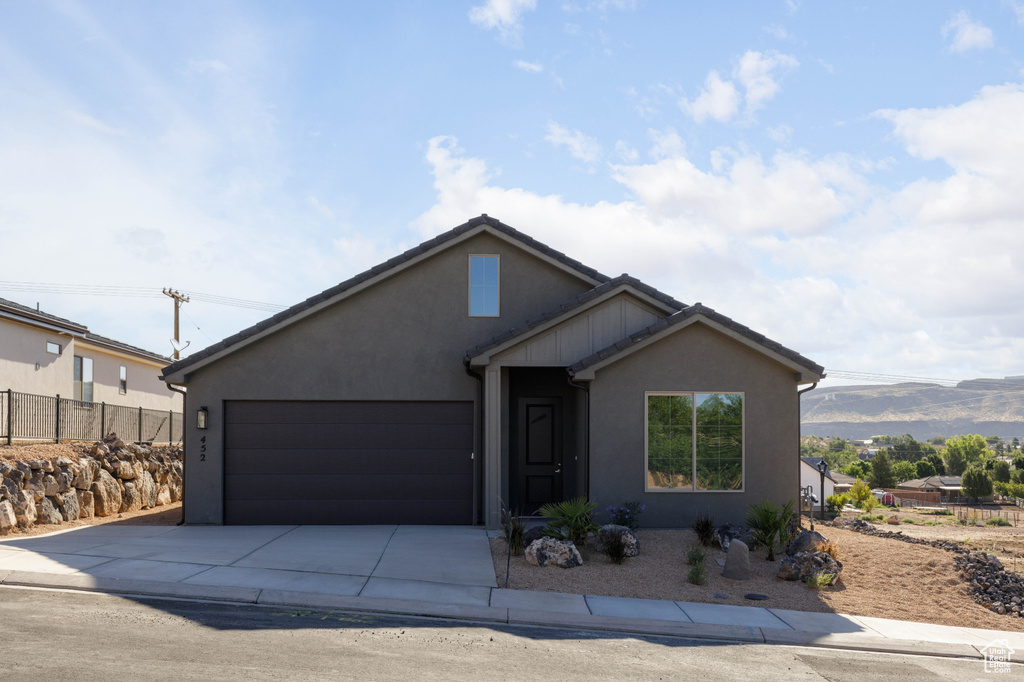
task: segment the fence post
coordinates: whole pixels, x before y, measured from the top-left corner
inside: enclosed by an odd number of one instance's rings
[[[13,429],[13,391],[9,388],[7,392],[7,445],[12,445]]]
[[[105,416],[106,406],[105,402],[101,402],[101,407],[100,433],[98,439],[102,441],[105,436]]]
[[[56,394],[56,407],[55,442],[60,443],[60,409],[61,403],[60,394]]]
[[[142,430],[143,412],[143,408],[140,406],[138,410],[138,434],[137,443],[142,443]]]

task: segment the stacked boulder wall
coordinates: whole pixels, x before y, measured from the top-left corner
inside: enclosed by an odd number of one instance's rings
[[[55,497],[55,499],[59,508],[63,521],[74,521],[81,517],[81,510],[78,497],[77,490],[69,489],[64,493]]]
[[[105,470],[101,470],[93,483],[92,488],[95,516],[103,517],[120,512],[122,503],[122,489],[115,478]]]

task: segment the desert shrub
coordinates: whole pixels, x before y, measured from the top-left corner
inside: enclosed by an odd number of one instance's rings
[[[826,505],[829,511],[835,513],[839,513],[843,507],[847,504],[849,497],[845,494],[834,494],[826,497]]]
[[[514,513],[502,506],[501,515],[501,525],[504,538],[511,554],[517,556],[521,555],[525,548],[525,523],[518,511]]]
[[[622,506],[608,506],[605,510],[609,512],[611,523],[623,526],[636,531],[639,526],[638,520],[641,512],[645,509],[646,506],[635,500],[625,502]]]
[[[917,523],[914,519],[908,518],[903,518],[900,523],[907,524],[912,524],[910,525]]]
[[[627,546],[626,541],[622,532],[611,532],[602,534],[605,551],[612,563],[617,564],[622,564],[627,556]]]
[[[716,530],[713,518],[710,514],[703,514],[696,517],[693,525],[693,529],[702,545],[708,547],[714,546],[716,539]]]
[[[805,583],[812,589],[820,589],[829,585],[835,577],[835,574],[821,572],[823,573],[817,573],[807,576]]]
[[[706,559],[707,555],[704,549],[701,546],[695,545],[689,547],[687,551],[687,563],[692,566],[699,563],[703,563]]]
[[[951,515],[953,514],[952,510],[943,508],[945,509],[932,510],[930,511],[923,511],[918,513],[932,515]]]
[[[1011,525],[1006,518],[997,516],[989,519],[984,523],[989,526],[1009,526]]]
[[[789,500],[784,506],[778,507],[765,499],[759,504],[752,505],[747,512],[746,521],[751,530],[751,534],[756,544],[766,547],[768,561],[774,561],[777,542],[784,546],[789,540],[787,526],[792,515],[793,499]]]
[[[827,554],[837,561],[841,561],[837,545],[832,540],[825,540],[827,541],[817,543],[814,547],[815,551],[823,552]]]
[[[704,562],[702,562],[691,565],[687,575],[688,582],[697,585],[704,585],[707,581]]]
[[[859,477],[851,488],[849,492],[850,497],[854,500],[857,507],[861,507],[866,500],[873,499],[873,495],[869,486],[862,480]]]
[[[860,515],[860,520],[868,522],[880,521],[885,518],[883,514],[879,514],[875,515],[866,513]]]
[[[597,505],[584,497],[579,497],[557,503],[547,503],[539,508],[537,514],[550,519],[544,531],[544,535],[558,539],[571,541],[576,545],[580,547],[584,546],[589,534],[600,529],[593,521],[593,512]]]
[[[882,505],[873,495],[862,501],[860,506],[865,512],[870,513]]]

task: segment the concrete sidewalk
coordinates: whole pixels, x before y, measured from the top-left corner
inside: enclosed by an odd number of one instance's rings
[[[1012,649],[1024,652],[1024,634],[935,625],[829,613],[813,613],[761,607],[620,598],[500,589],[496,583],[486,531],[477,528],[420,526],[361,526],[141,527],[108,525],[77,528],[43,536],[0,540],[0,584],[86,590],[117,594],[206,599],[302,608],[329,609],[452,618],[486,622],[563,627],[737,642],[774,643],[983,659],[983,649],[996,640],[1005,640]]]

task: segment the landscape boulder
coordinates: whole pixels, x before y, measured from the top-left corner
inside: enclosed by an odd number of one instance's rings
[[[170,488],[166,485],[161,485],[157,493],[156,498],[155,506],[163,506],[171,503]]]
[[[123,488],[121,505],[119,511],[121,513],[138,511],[142,509],[143,503],[141,491],[135,480],[127,480],[122,482]]]
[[[30,491],[22,490],[12,500],[12,505],[19,525],[26,527],[31,526],[36,520],[36,505],[34,496]]]
[[[101,470],[93,483],[92,488],[95,516],[103,517],[118,513],[121,507],[122,501],[121,488],[116,480],[105,470]]]
[[[17,525],[17,518],[10,500],[5,499],[0,501],[0,533],[6,532]]]
[[[741,525],[736,526],[726,523],[719,527],[716,532],[716,537],[719,544],[723,551],[728,551],[730,544],[733,539],[741,539],[749,548],[753,543],[753,539],[749,529]]]
[[[44,497],[40,502],[36,503],[36,523],[43,524],[49,525],[62,523],[64,520],[57,506],[50,497]]]
[[[828,542],[827,538],[816,531],[806,530],[802,530],[788,546],[785,553],[791,557],[799,552],[812,551],[820,544]]]
[[[540,525],[535,525],[525,530],[524,535],[524,548],[529,547],[529,545],[543,537],[544,526]]]
[[[725,565],[722,576],[730,579],[739,580],[748,580],[751,576],[751,572],[749,560],[749,550],[747,545],[742,540],[734,539],[730,541]]]
[[[527,561],[536,566],[557,566],[561,568],[570,568],[582,565],[582,557],[573,543],[567,540],[559,540],[548,537],[543,537],[530,544],[525,553]]]
[[[842,563],[836,560],[830,555],[824,552],[816,551],[801,551],[792,556],[783,557],[777,574],[779,578],[790,581],[805,580],[809,577],[821,574],[829,574],[833,576],[827,585],[834,585],[839,578],[843,568]]]
[[[81,511],[76,490],[70,490],[54,498],[59,508],[63,521],[73,521],[79,519]]]
[[[91,491],[75,489],[75,493],[78,499],[79,511],[79,518],[91,518],[95,516],[93,494]]]
[[[607,540],[609,536],[614,535],[621,537],[625,548],[625,557],[634,557],[639,555],[639,542],[637,536],[634,531],[624,526],[613,524],[607,524],[601,527],[595,537],[595,548],[598,552],[608,554]]]

